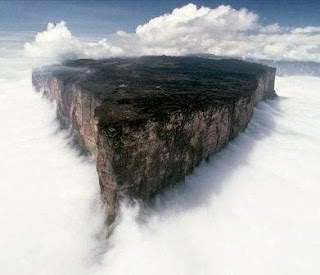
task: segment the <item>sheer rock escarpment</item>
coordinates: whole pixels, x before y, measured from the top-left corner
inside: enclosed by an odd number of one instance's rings
[[[191,173],[196,166],[213,154],[217,152],[230,140],[246,128],[253,114],[254,106],[259,101],[276,96],[274,89],[275,69],[261,65],[230,59],[215,60],[196,57],[164,57],[151,56],[136,58],[116,58],[101,60],[90,60],[80,59],[38,69],[33,72],[33,84],[37,91],[41,91],[57,104],[57,116],[63,127],[71,127],[80,146],[96,155],[102,197],[107,206],[109,224],[113,221],[116,215],[119,202],[123,197],[145,200],[153,196],[166,187],[184,180],[185,176]]]

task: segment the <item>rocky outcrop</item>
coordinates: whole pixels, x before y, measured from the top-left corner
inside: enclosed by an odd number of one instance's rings
[[[119,201],[124,197],[135,198],[144,200],[150,198],[168,186],[184,180],[185,176],[191,173],[196,166],[213,154],[217,152],[231,139],[246,128],[253,114],[254,105],[261,100],[275,96],[274,87],[275,69],[264,66],[236,60],[212,60],[195,57],[163,57],[134,58],[97,60],[81,60],[69,61],[62,65],[51,66],[33,71],[33,84],[37,91],[41,91],[57,104],[58,119],[64,127],[71,127],[74,134],[81,147],[94,153],[97,158],[97,166],[102,196],[107,205],[109,224],[115,219]]]

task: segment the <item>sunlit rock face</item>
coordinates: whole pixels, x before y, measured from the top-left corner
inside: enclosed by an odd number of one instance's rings
[[[33,71],[33,84],[37,91],[42,91],[51,100],[56,102],[58,118],[63,127],[71,127],[74,135],[80,146],[96,155],[102,197],[107,206],[109,224],[115,219],[119,202],[124,197],[145,200],[155,195],[166,187],[182,181],[194,168],[211,155],[217,152],[231,139],[246,128],[253,114],[254,105],[263,99],[275,97],[274,87],[275,69],[261,65],[230,59],[217,60],[195,57],[164,57],[151,56],[149,57],[95,60],[80,59],[38,69]]]

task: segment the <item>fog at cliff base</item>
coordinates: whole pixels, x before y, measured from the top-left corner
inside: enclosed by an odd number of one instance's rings
[[[157,197],[154,206],[146,211],[143,220],[137,218],[140,208],[123,205],[121,219],[110,240],[106,241],[105,218],[99,195],[99,187],[94,160],[80,156],[78,151],[70,146],[70,138],[67,131],[61,131],[55,117],[55,107],[33,90],[31,83],[31,69],[34,64],[23,48],[26,36],[14,37],[0,40],[0,60],[2,67],[0,74],[0,118],[1,122],[0,149],[1,154],[0,167],[0,274],[10,275],[25,274],[39,275],[132,274],[302,274],[319,274],[320,233],[320,168],[320,78],[308,76],[284,76],[276,78],[277,99],[259,103],[255,109],[254,116],[247,129],[226,146],[222,151],[198,167],[183,185],[172,188]],[[93,44],[88,48],[72,38],[80,53],[85,49],[89,55],[101,51],[121,53],[120,49]],[[58,46],[50,58],[50,62],[61,57]],[[69,41],[70,35],[66,32],[64,37]]]

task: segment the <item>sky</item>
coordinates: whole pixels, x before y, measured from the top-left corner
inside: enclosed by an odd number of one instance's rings
[[[48,62],[61,61],[66,58],[106,58],[112,56],[167,55],[179,55],[205,53],[230,57],[280,60],[313,61],[320,62],[320,1],[305,0],[279,1],[240,1],[232,0],[228,2],[211,0],[195,1],[176,0],[170,1],[159,0],[123,1],[99,1],[95,0],[79,1],[0,1],[0,41],[15,37],[25,37],[25,54],[30,57],[46,59]]]
[[[59,22],[63,20],[67,22],[70,29],[77,35],[87,35],[108,34],[113,33],[120,29],[129,32],[133,32],[137,26],[146,22],[150,19],[166,13],[170,13],[174,8],[181,7],[191,2],[199,7],[202,6],[213,8],[220,5],[231,5],[234,9],[239,9],[244,7],[259,14],[261,22],[265,24],[278,23],[283,26],[289,27],[298,26],[320,25],[320,1],[316,0],[277,0],[279,1],[271,0],[241,0],[219,1],[214,0],[196,1],[174,0],[170,1],[162,0],[145,0],[135,1],[131,0],[105,1],[101,0],[55,1],[0,1],[0,31],[40,31],[46,26],[48,22]]]

